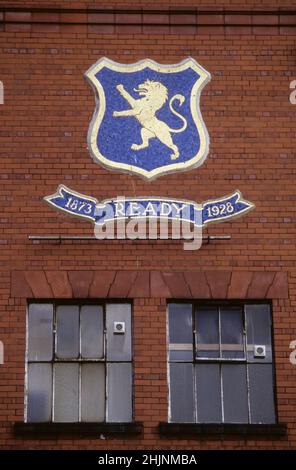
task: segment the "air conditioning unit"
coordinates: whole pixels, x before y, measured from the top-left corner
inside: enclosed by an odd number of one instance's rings
[[[113,326],[113,334],[125,334],[125,322],[122,322],[114,321]]]
[[[265,358],[266,356],[266,346],[264,345],[254,345],[254,357],[257,358]]]

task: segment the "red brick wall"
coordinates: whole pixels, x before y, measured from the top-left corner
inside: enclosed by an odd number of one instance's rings
[[[153,31],[148,35],[144,25],[125,25],[125,29],[112,29],[112,34],[100,33],[84,20],[71,19],[70,24],[60,24],[61,18],[53,17],[46,26],[35,23],[32,15],[0,25],[0,80],[4,83],[5,104],[0,106],[1,122],[0,135],[1,219],[0,338],[5,344],[5,364],[0,366],[0,448],[175,448],[296,448],[296,368],[289,363],[289,342],[296,338],[295,198],[295,109],[289,102],[289,82],[296,78],[295,61],[295,15],[290,21],[275,10],[272,15],[260,19],[260,27],[249,11],[241,26],[227,27],[225,14],[212,29],[185,23],[182,30]],[[227,270],[230,284],[238,272],[244,272],[247,280],[266,279],[265,288],[254,294],[273,299],[277,389],[279,421],[288,423],[288,437],[279,439],[227,438],[221,440],[159,439],[157,423],[167,419],[165,298],[142,287],[142,296],[134,301],[135,417],[146,427],[143,436],[101,440],[73,439],[28,440],[14,437],[11,423],[23,420],[25,327],[26,299],[32,296],[30,285],[35,276],[28,271],[47,273],[85,271],[159,271],[165,273],[212,273],[214,277]],[[147,57],[163,63],[179,62],[189,54],[212,74],[212,80],[202,92],[201,108],[211,139],[210,152],[204,164],[196,170],[161,177],[151,183],[117,172],[109,172],[93,162],[86,148],[86,134],[94,108],[94,95],[82,74],[101,56],[128,63]],[[43,196],[53,193],[60,183],[100,199],[123,195],[129,196],[158,195],[202,201],[240,190],[247,199],[255,203],[256,209],[238,220],[210,226],[205,233],[212,235],[231,234],[231,241],[213,242],[197,251],[183,251],[181,241],[151,241],[33,242],[28,240],[28,235],[93,235],[92,225],[54,211],[42,201]],[[244,2],[211,2],[212,7],[243,7],[296,8],[296,1],[253,1]],[[231,296],[239,298],[241,294],[239,283],[232,287]],[[275,279],[282,279],[282,285],[269,293]],[[20,279],[21,292],[13,289],[17,275]],[[126,7],[130,2],[113,1],[115,7]],[[81,2],[74,6],[94,6],[95,2]],[[55,5],[71,6],[69,2],[50,2]],[[162,2],[162,6],[178,4],[178,2]],[[39,6],[41,2],[34,1],[25,4]],[[146,5],[155,6],[160,2],[149,1]],[[193,2],[183,0],[182,5],[190,6]],[[193,297],[198,298],[198,291],[193,291]],[[34,286],[43,274],[37,275]],[[0,21],[7,18],[0,13]]]

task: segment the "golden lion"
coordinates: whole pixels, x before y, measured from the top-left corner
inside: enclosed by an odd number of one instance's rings
[[[172,97],[169,102],[169,107],[171,112],[183,121],[183,126],[178,129],[171,129],[167,124],[156,117],[156,112],[161,109],[168,99],[168,90],[162,83],[154,81],[148,80],[141,84],[134,91],[144,98],[135,99],[125,90],[122,84],[117,85],[117,89],[130,105],[131,109],[120,111],[113,111],[113,117],[134,116],[142,126],[141,132],[142,142],[139,144],[132,144],[131,150],[140,150],[148,147],[150,139],[155,137],[172,150],[171,159],[174,160],[179,157],[179,150],[172,140],[171,133],[179,133],[184,131],[187,126],[187,121],[184,117],[174,110],[172,105],[174,100],[178,100],[180,106],[184,103],[185,98],[182,94],[177,94]]]

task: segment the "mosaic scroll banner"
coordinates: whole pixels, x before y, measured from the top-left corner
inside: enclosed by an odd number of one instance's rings
[[[210,223],[232,219],[246,213],[256,207],[251,202],[244,200],[239,190],[236,190],[233,194],[224,196],[215,200],[211,200],[201,203],[191,201],[174,199],[162,197],[135,197],[131,198],[121,197],[117,197],[113,199],[104,200],[100,202],[96,199],[79,193],[72,190],[61,184],[55,194],[44,197],[45,201],[55,208],[77,217],[88,219],[95,224],[102,226],[108,222],[126,219],[159,219],[176,220],[191,223],[198,227],[202,227]]]

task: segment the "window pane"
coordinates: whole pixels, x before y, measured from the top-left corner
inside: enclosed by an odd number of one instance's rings
[[[108,392],[107,399],[108,407],[107,422],[128,422],[132,421],[132,367],[130,363],[110,363],[107,367]]]
[[[58,306],[56,315],[57,319],[57,356],[60,358],[77,358],[79,354],[79,307],[72,305]]]
[[[32,304],[29,306],[28,323],[28,361],[41,361],[52,360],[53,340],[52,328],[53,320],[53,306],[50,304]]]
[[[54,421],[59,422],[77,422],[79,418],[78,407],[79,376],[79,364],[55,364],[54,369],[55,373],[54,394]]]
[[[214,422],[218,423],[222,421],[221,396],[221,390],[220,367],[218,364],[199,364],[195,366],[196,380],[196,389],[197,411],[197,420],[201,423],[209,423]]]
[[[104,353],[103,350],[103,337],[104,333],[103,316],[103,310],[102,306],[98,305],[87,305],[81,307],[80,315],[81,333],[81,353],[82,357],[87,358],[102,358]]]
[[[244,358],[243,333],[243,313],[241,308],[236,308],[226,307],[220,309],[221,321],[221,341],[222,357],[229,358]]]
[[[251,423],[275,423],[274,393],[273,384],[273,368],[271,364],[249,364],[250,397],[251,417]]]
[[[171,363],[170,366],[170,422],[194,422],[194,401],[193,396],[194,392],[193,387],[193,368],[192,364],[186,363]]]
[[[247,340],[248,360],[252,362],[272,362],[271,332],[271,323],[270,306],[267,304],[261,304],[256,305],[246,305],[246,314],[247,336]],[[264,345],[266,348],[266,353],[265,357],[259,358],[254,357],[254,345]]]
[[[131,360],[131,304],[106,304],[106,317],[107,339],[107,359],[110,360],[117,361],[115,360],[127,361]],[[125,322],[125,333],[123,334],[114,333],[114,322]]]
[[[51,420],[52,394],[52,368],[51,364],[28,364],[28,389],[27,412],[27,420],[30,422],[42,422]]]
[[[248,423],[248,411],[247,388],[246,365],[242,364],[223,364],[222,367],[223,392],[224,414],[224,422],[229,423]]]
[[[180,304],[169,304],[169,356],[170,360],[192,360],[193,335],[192,326],[192,304],[186,303]]]
[[[105,364],[83,364],[81,367],[81,421],[87,422],[104,421],[105,417]]]
[[[205,307],[201,308],[198,308],[196,312],[196,323],[195,327],[196,331],[197,351],[197,357],[203,357],[214,358],[219,357],[219,320],[218,309],[215,307]]]

